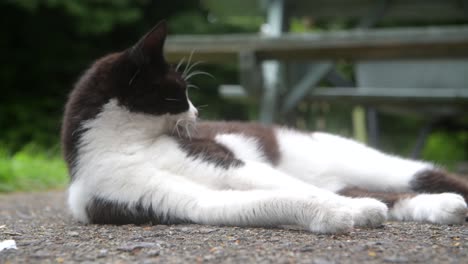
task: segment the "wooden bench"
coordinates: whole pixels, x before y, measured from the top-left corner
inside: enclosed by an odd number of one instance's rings
[[[242,53],[251,53],[258,61],[271,60],[304,61],[330,59],[383,59],[406,58],[468,57],[468,26],[448,26],[446,27],[432,27],[393,29],[361,29],[331,32],[298,34],[286,33],[277,37],[264,36],[257,34],[202,35],[177,35],[169,37],[165,51],[169,61],[176,62],[184,57],[188,57],[194,50],[193,59],[216,63],[224,63],[237,60]]]
[[[213,35],[191,36],[174,36],[169,38],[166,48],[166,53],[169,60],[174,63],[189,56],[193,50],[193,60],[199,60],[211,63],[225,63],[238,61],[242,75],[243,82],[239,88],[245,88],[248,94],[252,96],[261,96],[261,75],[260,66],[263,61],[272,60],[293,61],[349,60],[358,62],[363,60],[408,59],[443,59],[452,58],[457,59],[464,58],[468,61],[468,26],[451,26],[449,27],[437,27],[394,29],[375,29],[344,31],[310,34],[286,34],[276,37],[266,37],[255,34],[247,35]],[[391,87],[387,89],[374,89],[367,87],[334,87],[310,89],[306,84],[291,91],[284,101],[282,108],[283,113],[293,107],[295,102],[305,96],[313,99],[378,105],[384,103],[412,104],[417,103],[433,104],[438,102],[456,105],[463,108],[468,107],[468,87],[448,89],[418,89]],[[325,66],[325,71],[329,68]]]
[[[421,67],[411,63],[419,61],[422,66],[428,60],[446,61],[452,59],[468,62],[468,28],[467,24],[457,26],[379,29],[368,29],[383,21],[410,21],[427,24],[434,23],[451,23],[455,21],[468,21],[468,0],[410,0],[402,1],[380,0],[265,0],[260,1],[243,0],[235,1],[201,0],[204,5],[217,17],[241,16],[266,16],[269,36],[254,34],[245,35],[177,36],[170,38],[167,53],[170,60],[176,62],[194,50],[194,59],[215,63],[225,63],[229,61],[239,61],[240,85],[221,85],[220,92],[228,96],[249,96],[258,101],[260,106],[260,120],[267,123],[284,119],[304,100],[335,102],[363,105],[368,107],[368,130],[370,143],[375,146],[378,141],[378,128],[376,114],[372,107],[388,107],[401,111],[405,109],[415,110],[427,116],[430,112],[443,116],[464,113],[467,109],[467,85],[452,87],[450,82],[439,87],[427,87],[419,85],[412,87],[382,85],[377,83],[362,81],[366,71],[364,65],[371,65],[375,62],[400,60],[401,63],[410,63],[413,68]],[[301,34],[286,34],[290,20],[293,16],[306,16],[319,20],[334,18],[354,19],[358,21],[354,30]],[[334,69],[336,61],[348,60],[355,63],[357,82],[346,80]],[[289,67],[296,62],[313,63],[302,76],[289,76],[280,80],[281,73],[285,66]],[[334,87],[318,87],[319,81],[326,78]],[[378,63],[367,69],[380,68]],[[286,87],[277,87],[285,83]]]
[[[418,108],[418,112],[425,115],[450,116],[468,112],[468,85],[464,87],[443,87],[443,89],[420,87],[390,87],[386,89],[371,87],[336,87],[313,87],[324,74],[332,68],[334,61],[343,59],[356,62],[365,61],[400,60],[455,59],[468,61],[468,26],[450,26],[444,27],[409,28],[399,29],[370,29],[307,34],[286,34],[276,37],[267,37],[255,34],[243,35],[175,36],[169,38],[166,53],[169,60],[174,63],[193,52],[193,59],[213,63],[238,62],[241,76],[241,84],[237,86],[222,86],[220,91],[227,95],[248,96],[261,100],[263,83],[261,67],[262,62],[270,60],[289,61],[327,61],[318,64],[317,69],[289,90],[279,106],[279,113],[284,114],[293,109],[298,102],[304,99],[370,106],[408,112],[408,109]],[[420,152],[427,133],[424,128],[414,153],[415,157]]]

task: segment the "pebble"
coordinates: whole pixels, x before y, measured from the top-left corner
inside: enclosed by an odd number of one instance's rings
[[[312,261],[313,264],[334,264],[335,262],[322,258],[314,258]]]
[[[153,249],[149,251],[145,254],[150,257],[155,257],[160,255],[161,251],[158,249]]]
[[[310,252],[314,251],[314,247],[310,246],[307,246],[302,248],[298,251],[303,252]]]
[[[139,242],[137,243],[128,243],[117,248],[118,250],[128,252],[135,251],[133,250],[144,248],[149,248],[160,247],[160,245],[156,243],[148,242]]]
[[[409,259],[405,257],[397,256],[389,256],[391,257],[386,257],[382,260],[384,260],[384,262],[397,263],[404,263],[409,262]]]
[[[71,231],[66,234],[69,236],[75,237],[79,236],[79,233],[75,231]]]
[[[214,228],[204,227],[200,227],[202,228],[198,229],[198,232],[202,234],[207,234],[215,232],[219,230],[219,228]]]
[[[103,258],[107,256],[109,251],[106,249],[101,249],[98,254],[97,257],[99,258]]]

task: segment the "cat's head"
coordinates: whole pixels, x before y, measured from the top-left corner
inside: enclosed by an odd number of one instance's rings
[[[162,21],[147,33],[135,44],[123,52],[117,61],[112,73],[114,94],[120,105],[132,112],[156,115],[179,115],[183,114],[191,118],[195,118],[198,114],[196,109],[189,100],[187,91],[188,85],[183,75],[179,72],[165,60],[163,52],[164,45],[167,34],[167,26],[165,21]]]
[[[179,126],[188,133],[191,126],[196,120],[198,113],[196,109],[189,100],[187,92],[188,85],[186,80],[187,76],[180,73],[165,60],[163,52],[164,44],[167,34],[167,26],[165,22],[161,22],[125,51],[110,54],[99,59],[81,76],[70,94],[65,110],[62,127],[62,141],[65,157],[71,167],[74,163],[77,148],[84,132],[99,121],[101,126],[108,124],[113,128],[124,129],[112,123],[116,121],[119,126],[128,122],[140,125],[141,131],[162,132],[176,132],[179,136]],[[83,129],[84,125],[88,129]]]

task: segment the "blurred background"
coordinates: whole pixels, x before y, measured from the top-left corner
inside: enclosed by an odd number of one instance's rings
[[[185,56],[185,63],[192,52],[194,61],[205,61],[196,68],[210,73],[214,79],[200,74],[190,80],[201,89],[190,89],[191,100],[199,107],[201,119],[244,120],[259,120],[266,123],[274,122],[307,130],[328,131],[363,141],[389,152],[408,157],[412,156],[432,161],[450,169],[466,173],[468,157],[468,114],[467,110],[468,72],[468,0],[391,1],[369,0],[288,0],[230,1],[188,0],[156,1],[144,0],[5,0],[0,2],[1,51],[0,80],[0,192],[40,190],[63,188],[68,184],[67,170],[60,154],[59,134],[62,114],[67,95],[82,72],[96,59],[108,53],[127,48],[162,18],[168,21],[171,36],[166,47],[170,61],[175,64]],[[437,76],[435,81],[423,83],[421,89],[413,92],[421,78],[406,83],[404,73],[414,76]],[[328,50],[319,45],[330,45],[338,49]],[[321,56],[321,49],[329,55]],[[219,49],[215,52],[218,37]]]

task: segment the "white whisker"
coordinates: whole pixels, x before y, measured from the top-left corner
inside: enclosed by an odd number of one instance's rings
[[[197,61],[199,62],[195,62],[187,68],[186,73],[184,70],[184,73],[188,74],[186,75],[190,74],[191,70],[195,68],[193,67],[195,67],[200,64],[204,62],[201,61]]]
[[[189,122],[186,122],[186,125],[184,127],[188,137],[191,142],[192,137],[191,139],[191,136],[189,126]]]
[[[195,71],[191,73],[186,76],[185,79],[188,80],[192,77],[199,75],[206,75],[214,79],[215,79],[214,76],[207,72],[201,71]]]
[[[192,84],[188,84],[187,87],[187,88],[191,88],[200,89],[197,85]]]
[[[134,80],[138,75],[140,73],[140,69],[137,69],[137,70],[132,77],[129,82],[129,86],[131,86]]]
[[[185,57],[183,57],[178,63],[176,66],[175,71],[178,72],[180,67],[183,63],[185,61]]]
[[[189,72],[187,70],[189,69],[193,54],[194,54],[195,50],[191,50],[193,51],[191,52],[185,68],[182,74],[182,76],[187,76],[185,75]]]
[[[177,132],[178,137],[181,138],[181,136],[179,128],[180,122],[185,121],[182,119],[178,119],[180,120],[177,120],[173,130],[172,133],[173,135],[175,131],[176,132]]]

